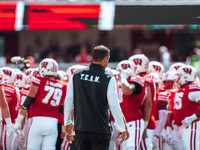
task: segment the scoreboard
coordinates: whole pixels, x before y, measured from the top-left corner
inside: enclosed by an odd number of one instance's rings
[[[50,30],[54,29],[65,30],[82,30],[87,28],[88,22],[92,22],[96,25],[97,24],[100,12],[100,5],[72,5],[74,4],[68,5],[58,5],[34,4],[30,4],[27,9],[28,9],[27,14],[27,19],[26,26],[28,30]]]
[[[19,31],[23,29],[28,30],[82,30],[90,28],[97,28],[99,23],[101,30],[112,30],[114,23],[114,13],[115,7],[114,2],[103,2],[99,4],[44,4],[30,3],[25,5],[23,1],[17,2],[0,2],[0,30],[14,30]]]

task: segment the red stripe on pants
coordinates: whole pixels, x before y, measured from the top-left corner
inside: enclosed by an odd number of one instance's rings
[[[139,149],[137,147],[137,121],[135,121],[135,125],[136,123],[135,128],[135,150]]]
[[[197,127],[197,123],[195,121],[195,125],[194,136],[194,150],[196,150],[196,135]]]
[[[190,149],[192,150],[192,142],[193,130],[193,124],[191,124],[191,132],[190,145]]]

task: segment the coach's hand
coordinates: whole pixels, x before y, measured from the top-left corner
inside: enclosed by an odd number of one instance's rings
[[[128,130],[125,131],[126,135],[125,140],[127,140],[130,136],[130,134]]]
[[[126,131],[124,132],[118,132],[116,138],[117,140],[118,138],[120,145],[126,138]]]
[[[65,135],[66,139],[69,143],[73,143],[72,142],[74,139],[74,135],[75,135],[73,131],[73,126],[74,125],[70,124],[66,126],[65,127]]]

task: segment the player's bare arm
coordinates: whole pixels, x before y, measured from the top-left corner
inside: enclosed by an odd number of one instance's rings
[[[123,81],[125,82],[122,82],[121,86],[122,92],[126,95],[130,95],[134,92],[135,88],[135,85],[133,84],[128,84],[130,83]]]
[[[3,86],[0,86],[0,105],[3,117],[4,118],[10,118],[10,114],[9,109],[5,96]]]
[[[32,85],[31,84],[30,90],[25,101],[20,110],[18,116],[16,120],[15,127],[15,129],[17,129],[21,128],[21,123],[24,118],[24,117],[28,111],[30,107],[30,106],[34,100],[34,98],[35,98],[38,91],[38,86]]]
[[[150,86],[147,85],[147,95],[144,101],[143,105],[144,107],[143,118],[145,122],[145,129],[147,127],[149,119],[150,119],[151,110],[152,106],[152,101],[151,90]]]

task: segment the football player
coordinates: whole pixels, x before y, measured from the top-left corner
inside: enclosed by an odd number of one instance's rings
[[[136,67],[136,74],[143,78],[145,81],[145,83],[149,89],[147,94],[151,96],[152,105],[154,100],[155,100],[156,94],[155,84],[152,78],[149,76],[148,75],[149,60],[145,55],[141,54],[136,54],[138,55],[134,55],[129,58],[130,61],[134,62],[134,63]],[[150,116],[151,114],[149,122],[148,121],[145,125],[145,130],[142,142],[141,143],[141,149],[147,150],[151,150],[152,148],[152,139],[154,130],[156,126],[155,118],[154,117],[151,110]],[[146,109],[144,106],[143,111],[146,111],[147,108]]]
[[[11,119],[12,123],[15,123],[15,119],[17,118],[18,111],[20,106],[19,104],[20,100],[19,102],[20,95],[19,90],[14,84],[14,81],[16,77],[15,71],[9,67],[2,67],[0,70],[0,74],[2,75],[3,79],[4,87],[4,91],[6,99],[7,102],[9,107]],[[3,130],[2,135],[1,142],[3,149],[12,149],[12,146],[11,141],[13,140],[14,136],[14,132],[7,134],[8,133],[7,131],[8,127],[7,129],[5,122],[3,122]]]
[[[121,146],[120,145],[116,138],[117,134],[117,130],[115,124],[114,118],[113,117],[111,113],[111,123],[112,129],[110,141],[109,148],[109,150],[119,150],[117,149]],[[122,93],[120,80],[119,71],[118,71],[114,69],[112,69],[108,67],[106,67],[105,71],[109,72],[109,74],[113,74],[115,77],[117,85],[117,91],[119,103],[123,102],[122,101],[122,94],[124,93]]]
[[[146,95],[147,89],[145,83],[145,82],[141,77],[137,76],[134,75],[135,71],[135,66],[131,61],[125,60],[123,61],[122,61],[118,64],[117,69],[120,73],[121,83],[121,87],[123,94],[123,100],[121,104],[120,105],[127,122],[127,127],[130,134],[130,135],[129,139],[128,139],[121,144],[121,149],[124,150],[133,150],[131,149],[139,150],[140,144],[144,130],[145,126],[149,120],[151,108],[151,100],[149,96],[150,95]],[[142,107],[143,106],[149,109],[146,109],[143,113]]]
[[[1,114],[5,121],[5,123],[4,124],[6,123],[6,135],[8,136],[12,134],[13,130],[12,131],[13,127],[10,115],[9,107],[5,97],[4,89],[3,84],[4,83],[3,80],[2,76],[0,76],[0,108]],[[5,144],[7,143],[2,143],[3,141],[1,140],[5,137],[1,135],[3,134],[2,133],[3,131],[5,126],[2,124],[4,122],[0,121],[0,125],[1,129],[0,134],[1,137],[0,138],[1,142],[0,146],[0,150],[3,146],[3,144],[5,148],[6,147]]]
[[[152,140],[153,148],[155,150],[163,150],[163,137],[162,133],[166,122],[167,116],[167,105],[169,101],[168,94],[167,92],[160,92],[159,88],[161,81],[159,75],[155,73],[150,73],[149,75],[151,76],[154,81],[156,85],[156,98],[153,105],[153,114],[155,118],[156,122],[156,129],[154,131]]]
[[[85,66],[77,64],[78,65],[76,65],[71,66],[67,69],[65,78],[66,80],[64,81],[68,83],[69,81],[72,77],[76,69],[80,68],[84,68]],[[66,138],[65,136],[64,138],[61,145],[61,150],[76,149],[75,139],[76,140],[75,136],[74,135],[74,141],[73,139],[72,143],[69,143]],[[73,109],[72,112],[72,119],[73,121],[73,117],[74,113],[73,115]]]
[[[56,61],[50,58],[46,58],[41,61],[39,67],[39,72],[41,77],[37,77],[33,79],[31,87],[28,95],[24,103],[21,108],[15,123],[15,128],[16,132],[21,127],[21,123],[23,119],[32,104],[32,108],[30,112],[32,119],[30,128],[28,132],[27,147],[28,150],[33,149],[43,149],[41,150],[47,149],[51,150],[55,149],[57,137],[58,133],[57,130],[59,111],[61,105],[64,101],[67,86],[60,81],[54,79],[56,78],[58,69],[58,65]]]
[[[173,106],[175,95],[176,94],[178,89],[177,88],[177,81],[178,77],[175,70],[170,70],[164,74],[163,79],[163,88],[165,88],[161,90],[164,92],[167,92],[168,94],[169,101],[167,107],[168,117],[167,115],[166,127],[164,131],[165,132],[164,135],[164,147],[166,150],[175,149],[176,149],[177,145],[175,141],[172,140],[173,126],[172,128],[173,111]]]
[[[179,77],[178,79],[178,83],[180,86],[175,96],[173,108],[173,118],[174,136],[178,144],[179,149],[189,150],[200,149],[199,145],[200,137],[200,124],[199,120],[200,114],[200,85],[199,83],[195,81],[197,74],[197,73],[196,69],[191,66],[187,65],[180,67],[177,71]]]
[[[68,142],[66,141],[63,142],[63,138],[65,137],[64,124],[64,119],[63,110],[63,106],[61,106],[61,108],[59,112],[61,113],[59,113],[58,126],[58,136],[56,144],[56,149],[63,150],[68,150],[70,147]],[[57,79],[63,82],[66,82],[67,78],[66,77],[66,72],[62,71],[63,70],[58,70],[56,79]]]

